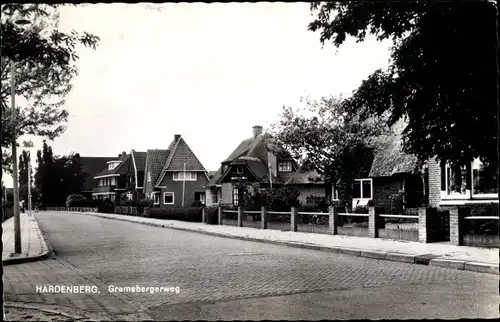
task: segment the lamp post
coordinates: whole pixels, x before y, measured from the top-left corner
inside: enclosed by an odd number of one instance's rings
[[[12,113],[11,117],[12,125],[12,152],[13,174],[12,176],[13,180],[13,200],[14,222],[14,232],[15,254],[22,254],[21,239],[20,214],[19,201],[19,188],[18,175],[17,152],[17,133],[16,129],[17,125],[15,101],[16,86],[15,83],[15,75],[16,69],[14,57],[11,57],[10,72],[11,70],[11,103]],[[26,25],[31,22],[27,20],[21,19],[14,22],[17,25]]]

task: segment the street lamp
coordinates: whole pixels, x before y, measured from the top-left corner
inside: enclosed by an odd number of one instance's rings
[[[23,143],[23,147],[28,149],[28,198],[28,212],[29,216],[32,216],[32,204],[31,185],[31,153],[29,149],[34,147],[33,142],[31,141],[24,141]]]
[[[13,181],[13,200],[14,222],[14,232],[15,254],[21,254],[22,252],[21,234],[20,219],[19,196],[18,165],[17,162],[17,133],[16,129],[17,125],[16,115],[17,113],[15,105],[15,95],[16,91],[15,78],[15,73],[16,69],[14,57],[11,57],[11,103],[12,113],[11,117],[12,125],[12,143]],[[30,21],[24,19],[20,19],[13,22],[18,25],[26,25],[30,23]]]

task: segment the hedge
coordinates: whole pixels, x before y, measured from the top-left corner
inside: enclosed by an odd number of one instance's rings
[[[218,207],[216,206],[210,206],[205,209],[206,219],[206,223],[212,225],[217,225],[219,224],[218,219]]]
[[[170,220],[177,220],[191,222],[202,222],[202,207],[173,207],[171,208],[153,208],[149,209],[147,217],[152,218]]]

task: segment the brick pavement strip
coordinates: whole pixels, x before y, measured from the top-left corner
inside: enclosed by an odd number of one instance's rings
[[[427,265],[433,260],[433,264],[443,268],[462,269],[491,274],[499,274],[498,257],[494,260],[492,256],[499,256],[498,251],[494,254],[495,250],[484,250],[471,247],[446,245],[426,244],[388,240],[374,239],[364,237],[342,236],[330,236],[322,234],[291,232],[285,232],[274,230],[263,230],[251,228],[213,225],[208,225],[200,223],[183,222],[112,214],[90,213],[79,212],[75,214],[88,215],[111,219],[131,222],[158,227],[195,232],[220,237],[275,244],[285,246],[333,252],[353,256],[357,256]],[[329,246],[337,241],[344,239],[353,241],[352,245],[358,243],[364,244],[359,248],[339,245]],[[279,235],[285,235],[303,238],[304,240],[286,240]],[[458,260],[466,264],[457,264],[457,259],[455,253],[469,258]],[[419,249],[426,250],[430,249],[436,251],[436,254],[428,253],[417,255],[424,253]],[[314,239],[315,243],[304,241],[307,239]],[[377,244],[378,249],[374,249],[370,244]],[[402,253],[403,249],[411,253]],[[327,242],[324,238],[330,238]],[[480,255],[470,254],[472,252]]]
[[[111,293],[107,291],[108,284],[94,276],[72,265],[61,259],[50,260],[34,262],[21,265],[13,265],[8,267],[8,271],[4,276],[4,300],[17,304],[21,303],[31,306],[36,305],[44,307],[51,306],[51,310],[73,316],[83,316],[96,320],[138,320],[151,319],[147,313],[145,307],[138,303],[134,303],[121,294],[117,293]],[[36,287],[45,285],[77,285],[97,286],[98,293],[50,293],[36,292]]]

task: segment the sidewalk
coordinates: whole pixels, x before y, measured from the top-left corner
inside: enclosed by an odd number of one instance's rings
[[[187,222],[138,217],[114,214],[92,213],[81,213],[71,213],[89,215],[105,218],[132,222],[160,227],[197,232],[222,237],[269,243],[287,246],[326,251],[349,255],[435,266],[495,274],[499,274],[499,250],[495,248],[492,249],[450,245],[449,243],[431,243],[427,244],[414,242],[385,239],[337,235],[330,235],[272,230],[265,230],[250,228]]]
[[[18,255],[14,255],[14,219],[13,217],[4,222],[2,225],[3,232],[2,237],[3,246],[2,259],[3,265],[8,265],[44,259],[50,257],[51,251],[47,245],[43,236],[39,228],[34,216],[28,216],[28,213],[20,213],[21,238],[22,254]]]

